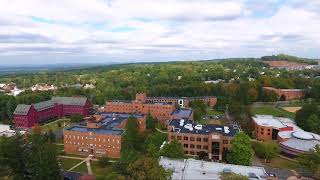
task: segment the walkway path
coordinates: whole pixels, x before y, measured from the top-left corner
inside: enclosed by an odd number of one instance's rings
[[[83,163],[87,161],[87,158],[85,159],[74,166],[69,169],[68,171],[71,171],[79,166]],[[88,158],[89,158],[89,157],[88,156]]]
[[[156,129],[158,132],[166,134],[168,132],[158,129],[157,127]]]
[[[88,174],[92,175],[92,171],[90,162],[91,158],[87,158],[86,161],[86,165],[88,170]]]

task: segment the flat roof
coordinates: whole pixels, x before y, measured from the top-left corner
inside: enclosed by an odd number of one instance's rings
[[[181,118],[179,119],[184,118],[190,118],[190,115],[191,117],[193,111],[191,110],[193,109],[182,108],[180,109],[176,109],[170,114],[176,117],[174,118],[178,118],[176,119]]]
[[[171,126],[173,127],[173,131],[179,133],[185,133],[200,134],[204,134],[219,133],[225,136],[235,136],[235,134],[239,132],[239,130],[238,126],[229,126],[215,125],[211,124],[205,125],[194,123],[195,122],[191,120],[179,119],[181,120],[176,119],[169,121],[169,126]]]
[[[229,164],[220,163],[203,161],[199,160],[191,159],[185,159],[179,160],[162,157],[161,156],[159,164],[163,166],[165,169],[174,171],[173,172],[171,179],[187,180],[194,179],[220,179],[220,173],[228,171],[228,172],[232,171],[231,172],[249,177],[249,179],[258,179],[253,177],[255,176],[261,179],[266,179],[266,172],[263,167],[251,166],[245,166]]]
[[[216,98],[216,96],[202,96],[188,97],[176,97],[173,96],[169,97],[147,97],[147,100],[156,99],[178,99],[176,100],[181,99],[205,99],[212,98]]]
[[[101,127],[99,128],[89,128],[85,125],[81,125],[79,124],[66,128],[65,130],[81,132],[91,132],[97,134],[106,134],[119,135],[123,134],[124,130],[122,129],[117,128],[117,126],[127,119],[132,116],[137,118],[141,118],[145,116],[144,115],[136,114],[116,113],[106,113],[103,112],[99,113],[96,114],[100,114],[98,115],[102,116],[102,120],[99,121],[100,124],[101,122]]]

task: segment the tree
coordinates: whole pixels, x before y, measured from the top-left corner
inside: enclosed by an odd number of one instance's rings
[[[53,133],[52,129],[49,129],[48,135],[47,133],[49,139],[50,139],[51,142],[55,142],[56,141],[56,137],[55,133]]]
[[[139,134],[139,128],[137,120],[135,117],[132,116],[128,118],[127,123],[125,127],[125,132],[124,136],[123,147],[122,149],[126,151],[126,150],[131,149],[136,150],[136,151],[140,150],[142,144],[140,135]]]
[[[158,158],[159,156],[159,151],[155,145],[153,144],[149,144],[147,148],[147,156],[154,158]]]
[[[220,176],[221,180],[248,180],[248,177],[238,174],[234,173],[221,173]]]
[[[310,116],[309,117],[306,122],[308,128],[306,128],[312,132],[319,134],[320,134],[320,120],[318,115],[314,114],[313,114]]]
[[[184,158],[184,153],[183,148],[180,142],[176,140],[174,140],[170,142],[163,146],[163,147],[160,152],[160,155],[165,156],[171,158],[177,158],[179,159]]]
[[[231,142],[232,145],[231,152],[230,152],[228,160],[231,162],[229,163],[240,165],[250,165],[252,161],[253,157],[253,151],[251,145],[249,136],[242,132],[241,132],[237,134]]]
[[[0,161],[1,167],[6,167],[7,171],[7,175],[13,179],[22,180],[26,179],[30,179],[30,177],[28,174],[27,167],[26,150],[27,152],[26,147],[23,138],[20,134],[15,135],[17,136],[9,137],[1,137],[0,142]]]
[[[303,168],[312,173],[315,178],[319,179],[320,175],[320,147],[318,144],[314,149],[310,149],[309,152],[304,153],[299,156],[298,158],[298,162]]]
[[[268,162],[273,158],[277,156],[280,151],[278,144],[275,143],[271,141],[269,141],[264,143],[260,142],[254,142],[252,145],[253,148],[256,155],[261,158],[264,158],[266,162]]]
[[[120,174],[124,175],[128,175],[127,168],[129,165],[129,164],[133,162],[139,158],[139,155],[137,151],[130,149],[132,150],[128,149],[130,150],[123,151],[121,152],[121,156],[119,160],[113,164],[113,169]]]
[[[147,116],[146,121],[147,129],[149,129],[153,131],[155,130],[155,119],[151,116],[150,111]]]
[[[135,180],[166,180],[170,177],[170,173],[169,173],[158,163],[157,159],[152,158],[148,157],[144,157],[144,158],[139,159],[129,165],[128,170],[130,178],[131,178]]]
[[[71,123],[72,121],[74,123],[83,121],[83,117],[84,119],[83,115],[79,114],[74,114],[70,116]]]
[[[13,113],[17,105],[15,100],[13,99],[11,99],[7,102],[6,107],[7,111],[7,115],[10,121],[11,120],[13,119]]]
[[[98,158],[98,165],[103,168],[109,165],[110,164],[109,159],[107,156],[102,156]]]

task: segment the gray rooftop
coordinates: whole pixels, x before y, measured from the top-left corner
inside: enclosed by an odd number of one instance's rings
[[[17,106],[13,114],[16,115],[27,115],[30,109],[31,105],[20,104],[18,105]]]
[[[186,159],[179,160],[162,157],[161,156],[159,164],[167,170],[173,170],[172,179],[181,180],[191,180],[195,179],[200,180],[204,179],[209,180],[216,180],[220,179],[220,173],[225,172],[231,172],[245,176],[246,176],[250,179],[266,179],[266,172],[263,167],[251,166],[245,166],[229,164],[201,161],[202,160]]]
[[[189,119],[191,116],[193,111],[191,110],[193,109],[180,108],[182,109],[176,109],[170,114],[175,117],[173,118],[175,119]]]
[[[142,116],[144,115],[136,114],[135,114],[115,113],[98,113],[104,118],[99,122],[103,125],[99,128],[87,128],[87,126],[78,124],[67,128],[65,130],[81,132],[92,132],[96,134],[105,134],[120,135],[125,131],[122,129],[120,129],[116,127],[124,121],[125,121],[130,117],[132,116],[138,118],[144,117]]]
[[[52,101],[56,102],[60,104],[67,105],[71,105],[84,106],[87,100],[87,98],[85,97],[52,97]]]
[[[190,100],[199,99],[203,99],[216,98],[216,96],[196,96],[194,97],[147,97],[147,100],[160,99],[178,99],[176,100],[181,99],[186,99]]]

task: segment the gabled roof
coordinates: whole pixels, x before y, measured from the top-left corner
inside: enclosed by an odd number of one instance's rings
[[[34,108],[38,111],[40,111],[54,107],[54,101],[50,100],[49,101],[45,101],[34,104]]]
[[[85,97],[52,97],[52,101],[53,101],[60,104],[67,105],[71,105],[84,106],[87,100],[87,98]]]
[[[27,115],[30,109],[31,105],[20,104],[18,105],[17,106],[13,114],[18,115]]]

